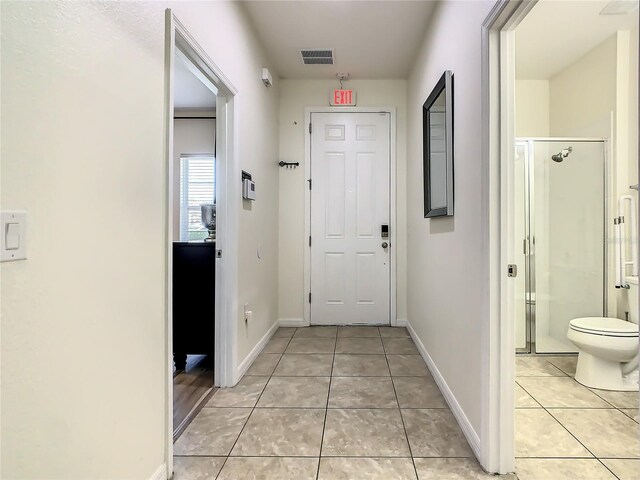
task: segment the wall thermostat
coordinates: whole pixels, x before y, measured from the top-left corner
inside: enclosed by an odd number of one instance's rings
[[[248,179],[244,178],[246,179],[243,179],[243,183],[242,194],[244,199],[251,200],[255,200],[255,184],[252,180]]]

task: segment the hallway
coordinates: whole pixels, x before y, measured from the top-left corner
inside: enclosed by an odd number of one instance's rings
[[[175,480],[252,479],[361,479],[472,479],[494,478],[482,471],[406,329],[385,327],[309,327],[305,328],[280,328],[236,387],[218,391],[175,444]]]
[[[0,236],[0,393],[0,479],[173,480],[263,479],[486,480],[497,475],[525,480],[594,480],[575,472],[578,464],[609,480],[639,480],[638,397],[579,388],[566,367],[567,358],[513,362],[516,350],[558,356],[577,352],[578,342],[612,342],[606,349],[620,365],[594,361],[596,372],[635,373],[636,327],[638,317],[638,203],[638,82],[640,41],[637,0],[317,0],[51,1],[0,0],[1,64],[0,201],[4,235]],[[206,252],[206,263],[193,259],[207,281],[181,272],[180,247]],[[181,374],[184,355],[207,355],[199,377]]]

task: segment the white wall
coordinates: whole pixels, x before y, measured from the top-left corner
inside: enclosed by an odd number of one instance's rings
[[[515,125],[516,133],[516,137],[549,137],[549,80],[532,80],[518,79],[515,83],[516,119]]]
[[[166,205],[164,147],[164,7],[163,3],[2,2],[1,82],[2,86],[1,208],[29,211],[29,260],[1,265],[2,478],[112,479],[149,479],[164,461],[165,435],[165,215]],[[276,229],[278,209],[277,135],[277,87],[267,90],[260,81],[260,66],[270,66],[239,5],[233,2],[175,3],[176,14],[237,88],[237,133],[241,168],[253,172],[257,180],[258,200],[240,219],[239,302],[252,302],[257,319],[252,326],[240,329],[238,354],[241,360],[276,319],[278,246]],[[255,256],[260,245],[263,261]]]
[[[597,137],[604,138],[610,136],[610,120],[611,112],[615,111],[616,99],[616,37],[612,36],[604,42],[550,79],[549,95],[550,103],[550,132],[551,136],[574,137]]]
[[[629,91],[628,105],[629,109],[628,114],[628,125],[629,129],[628,144],[628,159],[629,171],[628,169],[629,180],[633,183],[638,181],[638,156],[639,150],[638,145],[639,97],[639,67],[640,51],[639,28],[630,31],[629,41],[628,62],[628,73],[629,77],[628,81]]]
[[[493,5],[494,1],[462,1],[439,3],[409,78],[408,89],[408,150],[407,159],[408,259],[407,292],[408,320],[427,350],[477,435],[481,435],[481,412],[486,399],[481,396],[482,388],[483,354],[489,347],[482,342],[483,323],[488,317],[485,295],[489,277],[483,266],[488,253],[483,249],[485,228],[482,219],[487,217],[483,206],[481,156],[482,148],[481,93],[481,25]],[[455,213],[454,217],[423,219],[422,105],[442,74],[448,68],[454,73],[454,133]]]
[[[174,146],[173,181],[173,191],[175,192],[173,200],[173,241],[180,241],[180,157],[184,154],[207,154],[214,155],[215,149],[215,137],[216,119],[210,119],[176,118],[174,121]],[[175,116],[193,116],[186,112],[176,112]],[[211,112],[206,116],[215,116],[215,112]],[[197,116],[205,116],[200,111]]]
[[[303,318],[305,296],[303,281],[304,250],[306,242],[304,235],[304,194],[309,174],[304,172],[304,136],[307,128],[304,124],[304,108],[308,106],[319,106],[328,105],[330,92],[339,85],[336,80],[306,80],[284,79],[280,82],[281,91],[280,108],[280,160],[291,162],[299,161],[301,165],[298,169],[280,169],[280,219],[279,316],[283,319],[294,319],[299,320]],[[349,80],[344,87],[356,89],[358,106],[397,107],[397,185],[404,185],[406,180],[406,80]],[[398,222],[397,243],[398,254],[397,318],[406,319],[406,198],[404,188],[398,188],[397,202]]]
[[[628,99],[627,103],[628,111],[628,159],[627,179],[630,184],[637,184],[640,180],[638,176],[638,155],[639,151],[638,136],[639,128],[638,123],[639,111],[639,77],[638,79],[640,54],[639,47],[639,28],[629,31],[628,66]],[[636,312],[637,318],[639,305],[631,305],[629,301],[629,290],[618,293],[618,316],[625,319],[625,312]],[[626,191],[632,195],[638,200],[638,191],[628,190]],[[619,102],[625,101],[625,98],[619,98]],[[622,188],[628,186],[623,183]],[[635,248],[639,248],[636,244]]]

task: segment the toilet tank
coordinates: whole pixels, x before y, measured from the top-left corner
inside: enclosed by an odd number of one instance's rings
[[[629,319],[632,323],[639,324],[639,285],[638,276],[626,276],[626,281],[630,288],[628,289],[629,311]]]

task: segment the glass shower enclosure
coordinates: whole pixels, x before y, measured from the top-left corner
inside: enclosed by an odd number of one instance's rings
[[[587,316],[606,316],[607,299],[606,278],[607,247],[606,242],[606,179],[605,144],[603,140],[549,138],[545,139],[520,139],[516,140],[515,172],[516,214],[515,233],[518,269],[525,274],[516,277],[516,348],[518,353],[570,353],[578,351],[566,336],[570,319]]]

